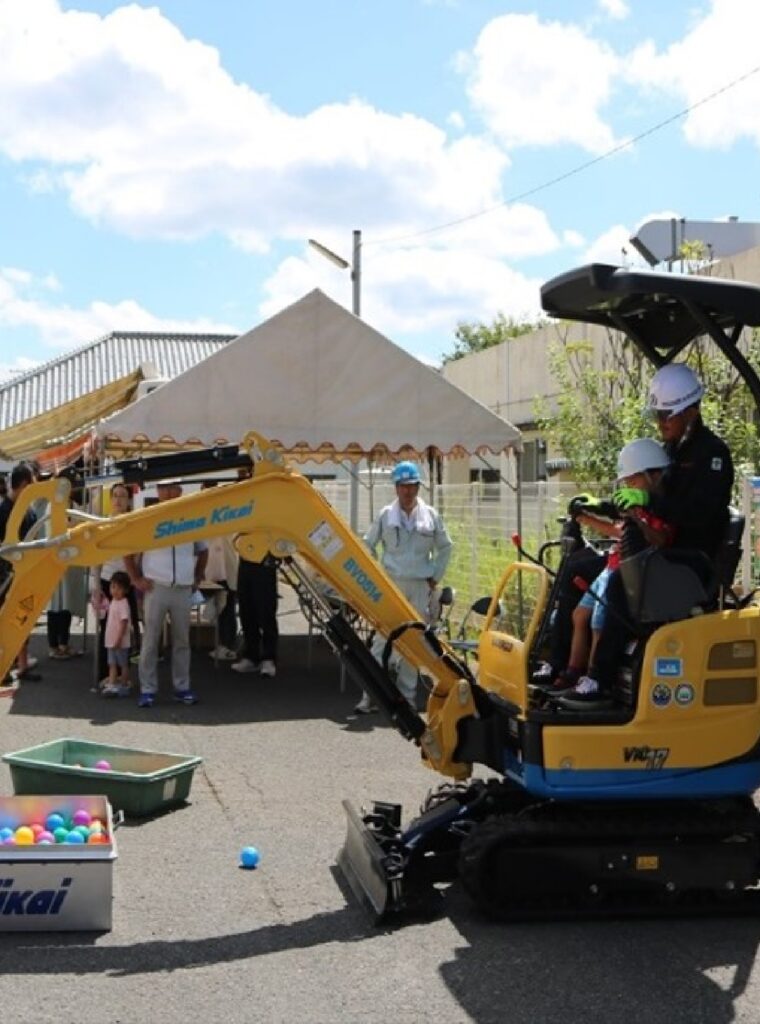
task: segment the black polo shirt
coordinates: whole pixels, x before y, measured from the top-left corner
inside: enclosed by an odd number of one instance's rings
[[[11,498],[7,497],[0,502],[0,543],[4,542],[8,521],[14,506],[14,502]],[[29,508],[25,514],[20,525],[19,534],[20,538],[23,539],[36,521],[36,516]],[[11,568],[10,563],[4,559],[0,557],[0,580],[5,580],[10,572]]]
[[[688,438],[679,443],[666,445],[666,450],[672,461],[663,476],[657,497],[653,501],[653,511],[661,515],[675,530],[675,545],[679,548],[700,550],[713,558],[724,535],[728,521],[734,476],[731,454],[726,444],[698,418]]]

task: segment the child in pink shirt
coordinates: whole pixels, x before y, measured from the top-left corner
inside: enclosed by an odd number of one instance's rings
[[[108,673],[108,680],[102,691],[102,696],[113,697],[127,697],[130,691],[129,656],[131,643],[130,628],[131,616],[128,597],[131,584],[127,572],[115,571],[110,579],[110,600],[106,619],[105,634],[105,645],[107,653]]]

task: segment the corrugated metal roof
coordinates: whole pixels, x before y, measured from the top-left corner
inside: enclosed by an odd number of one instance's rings
[[[159,377],[173,379],[217,351],[237,336],[221,334],[162,334],[146,332],[113,332],[97,340],[0,384],[0,431],[4,430],[94,391],[151,364]]]

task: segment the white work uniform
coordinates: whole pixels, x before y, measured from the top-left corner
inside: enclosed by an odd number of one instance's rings
[[[396,585],[415,608],[422,619],[429,623],[432,618],[430,607],[432,591],[428,580],[440,583],[451,556],[452,542],[438,512],[418,497],[414,507],[408,515],[401,508],[398,500],[383,508],[363,539],[375,556],[378,548],[382,548],[381,563]],[[404,697],[413,705],[416,699],[417,673],[415,668],[394,652],[389,663],[396,673],[396,682]],[[373,641],[372,654],[381,662],[386,639],[378,633]]]

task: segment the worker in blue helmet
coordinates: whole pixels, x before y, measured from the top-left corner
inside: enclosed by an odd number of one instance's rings
[[[408,461],[402,461],[395,466],[392,472],[392,479],[394,484],[415,484],[419,485],[421,482],[421,477],[418,466],[414,462]]]
[[[384,568],[423,620],[429,623],[435,621],[439,614],[438,587],[451,558],[452,542],[439,513],[419,496],[421,476],[418,465],[411,461],[402,461],[395,466],[391,475],[396,491],[396,500],[383,508],[365,535],[365,542],[376,557],[380,548],[380,559]],[[417,673],[413,667],[395,654],[389,663],[396,676],[396,683],[403,695],[412,705],[416,705]],[[378,634],[371,648],[375,657],[381,661],[386,638]],[[368,713],[375,710],[366,693],[354,710],[358,713]]]

